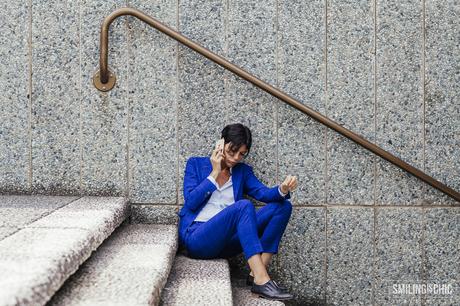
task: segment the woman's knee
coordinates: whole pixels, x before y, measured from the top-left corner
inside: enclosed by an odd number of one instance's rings
[[[285,214],[289,216],[292,214],[292,210],[293,208],[291,202],[289,200],[285,200],[281,202],[279,206],[279,210],[280,210]]]
[[[235,205],[242,210],[255,210],[255,208],[253,204],[250,200],[246,199],[243,199],[238,201],[233,205]]]

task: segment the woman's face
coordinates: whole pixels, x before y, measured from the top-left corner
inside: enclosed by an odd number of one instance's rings
[[[242,161],[248,152],[247,147],[245,144],[241,145],[239,149],[236,151],[232,151],[230,150],[231,146],[231,142],[228,143],[224,145],[223,160],[229,168],[234,166],[238,163]]]

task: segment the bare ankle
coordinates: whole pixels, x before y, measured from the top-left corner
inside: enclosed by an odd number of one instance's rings
[[[267,274],[266,276],[259,276],[261,277],[256,276],[254,279],[254,283],[257,285],[262,285],[266,283],[270,280],[270,278]]]

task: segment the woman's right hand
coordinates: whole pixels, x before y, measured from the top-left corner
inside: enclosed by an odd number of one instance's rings
[[[217,177],[221,171],[221,163],[223,158],[224,138],[221,138],[216,144],[215,148],[212,153],[211,157],[212,169],[211,176],[213,176],[215,180]]]

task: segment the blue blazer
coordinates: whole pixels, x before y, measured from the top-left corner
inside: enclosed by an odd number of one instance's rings
[[[208,201],[212,194],[217,188],[207,177],[212,173],[212,165],[210,157],[192,157],[187,160],[183,186],[184,204],[178,214],[180,216],[179,229],[179,238],[181,243],[184,243],[184,238],[187,228],[195,219],[198,214]],[[257,200],[265,203],[282,201],[291,197],[289,192],[285,197],[281,196],[278,190],[278,186],[270,188],[261,183],[254,174],[252,167],[243,163],[238,163],[232,169],[232,177],[233,191],[235,202],[243,199],[243,194],[246,194]]]

